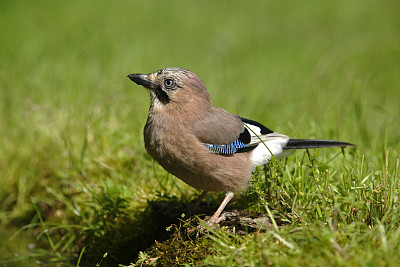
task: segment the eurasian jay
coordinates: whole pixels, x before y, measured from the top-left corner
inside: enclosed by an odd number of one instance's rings
[[[279,158],[287,156],[295,149],[303,149],[329,147],[346,147],[354,145],[346,142],[326,140],[292,139],[285,135],[272,131],[260,123],[231,114],[220,108],[212,105],[208,91],[200,78],[191,71],[181,68],[166,68],[150,74],[131,74],[127,76],[137,84],[143,86],[149,90],[151,99],[147,122],[144,128],[144,141],[146,150],[165,170],[179,178],[192,187],[204,190],[199,201],[205,196],[208,191],[226,191],[225,198],[217,210],[207,222],[211,224],[217,222],[224,208],[232,198],[235,192],[246,188],[252,176],[252,172],[256,166],[266,164],[273,156]]]

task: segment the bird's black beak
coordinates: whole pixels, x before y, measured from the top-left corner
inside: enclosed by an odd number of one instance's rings
[[[156,84],[149,80],[148,80],[147,76],[149,76],[146,74],[131,74],[127,76],[129,78],[134,82],[139,85],[141,85],[145,87],[146,88],[151,89],[155,88]]]

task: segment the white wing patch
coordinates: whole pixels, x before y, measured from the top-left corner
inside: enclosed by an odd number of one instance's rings
[[[289,138],[285,136],[286,137],[274,138],[268,141],[264,141],[264,143],[259,143],[257,147],[252,151],[251,158],[252,163],[256,166],[263,165],[267,163],[272,157],[273,156],[279,158],[287,156],[283,151],[283,147],[285,147],[289,140]]]
[[[292,153],[292,151],[288,152],[282,150],[287,144],[289,140],[289,137],[285,135],[276,132],[272,132],[265,134],[265,129],[262,135],[262,129],[258,126],[254,125],[250,123],[244,122],[245,127],[250,131],[251,139],[249,145],[258,145],[255,149],[251,151],[251,160],[254,166],[263,165],[267,163],[272,157],[281,158],[285,157]]]
[[[244,124],[247,129],[248,127],[251,136],[253,137],[257,136],[261,136],[261,129],[257,126],[247,123],[242,123]]]

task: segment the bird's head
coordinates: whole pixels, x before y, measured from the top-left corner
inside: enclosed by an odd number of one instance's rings
[[[168,68],[160,70],[159,71],[147,74],[131,74],[127,76],[137,84],[145,87],[150,91],[151,95],[152,105],[165,106],[173,103],[181,105],[191,102],[195,103],[200,102],[211,103],[209,93],[200,78],[191,71],[181,68],[177,68]]]

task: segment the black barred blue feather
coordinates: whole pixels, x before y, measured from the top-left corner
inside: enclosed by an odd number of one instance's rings
[[[206,148],[214,152],[222,154],[233,154],[237,152],[238,150],[247,146],[248,145],[244,143],[237,139],[237,140],[229,144],[223,145],[205,144],[204,145]]]
[[[261,124],[251,120],[245,119],[240,117],[240,118],[246,127],[244,130],[234,142],[227,144],[223,145],[209,144],[204,144],[205,147],[210,150],[217,153],[222,154],[230,155],[231,154],[245,152],[249,151],[255,148],[259,144],[254,144],[250,146],[249,145],[251,141],[251,137],[255,135],[260,135],[269,133],[273,132]],[[251,129],[257,131],[254,133],[249,131],[247,127],[253,128]]]

